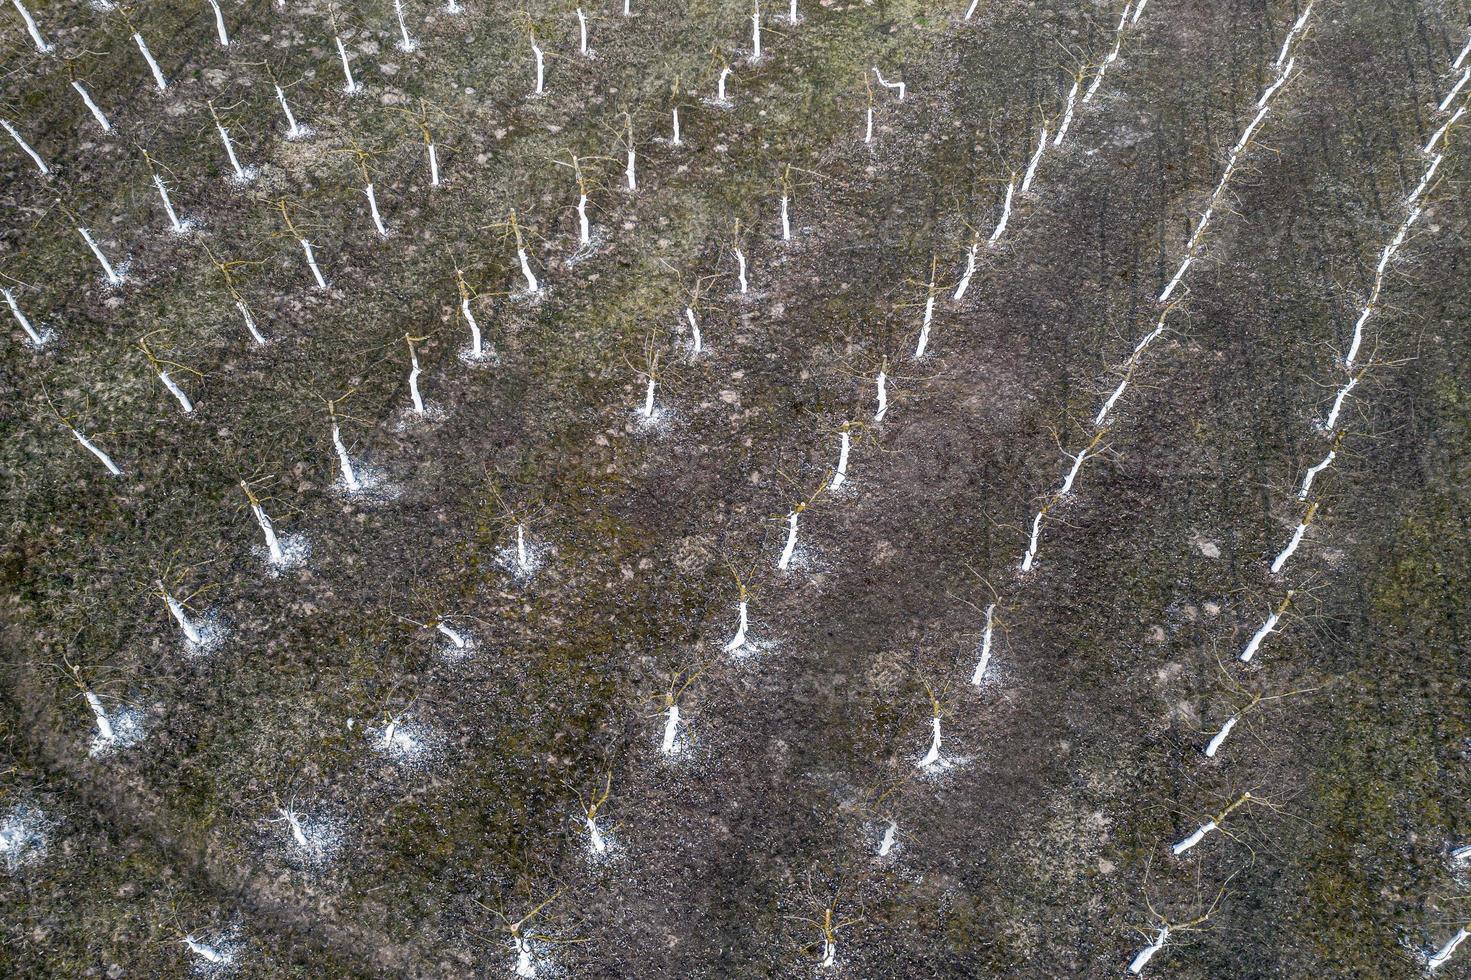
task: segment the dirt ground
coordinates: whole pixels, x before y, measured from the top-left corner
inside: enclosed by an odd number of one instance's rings
[[[1305,5],[1254,0],[1117,0],[901,2],[763,5],[763,57],[753,63],[746,2],[585,6],[593,57],[580,56],[576,5],[403,4],[415,51],[402,51],[394,5],[222,0],[228,48],[205,0],[121,8],[32,0],[44,55],[13,6],[0,13],[0,111],[49,169],[0,134],[0,280],[48,342],[37,348],[14,318],[0,347],[3,625],[0,665],[0,972],[17,977],[514,977],[520,935],[537,977],[1109,977],[1170,925],[1146,976],[1410,977],[1471,918],[1471,790],[1471,714],[1463,664],[1471,634],[1471,237],[1466,126],[1451,126],[1352,370],[1342,364],[1379,260],[1431,158],[1422,150],[1471,89],[1442,109],[1471,11],[1452,0],[1315,2],[1165,322],[1065,497],[1053,499],[1169,282]],[[1104,77],[1021,191],[1044,122],[1053,141],[1076,78],[1083,89]],[[294,559],[271,566],[243,479]],[[493,355],[469,362],[461,289]],[[1236,655],[1285,598],[1283,617],[1249,665]],[[85,688],[125,733],[102,749]],[[585,180],[592,244],[580,247],[574,157]],[[1311,521],[1291,564],[1268,571],[1312,503]],[[347,491],[328,413],[366,488]],[[1194,849],[1170,846],[1250,792]],[[124,279],[110,285],[77,229],[86,228]],[[1047,507],[1033,569],[1019,571],[1038,507]],[[1358,378],[1332,433],[1318,429],[1348,378]],[[275,84],[310,135],[288,140]],[[1331,448],[1337,455],[1300,502],[1302,475]],[[596,799],[606,854],[592,848],[584,806]],[[662,751],[671,694],[681,711],[673,753]],[[160,92],[132,37],[138,32],[168,81]],[[234,180],[211,107],[250,179]],[[73,433],[91,438],[123,471],[113,478]],[[953,298],[973,241],[979,258],[963,300]],[[1241,719],[1213,758],[1202,749],[1230,716]],[[1471,978],[1468,948],[1434,975]],[[841,487],[832,487],[845,425],[852,451]],[[328,286],[317,288],[298,239],[309,239]],[[942,762],[921,768],[939,711]],[[105,133],[71,83],[82,82],[111,125]],[[337,35],[363,91],[346,95]],[[171,232],[155,174],[188,230]],[[163,592],[204,635],[187,642]],[[426,411],[413,411],[409,336]],[[834,963],[824,965],[824,913],[836,928]],[[165,369],[193,403],[186,414],[157,372]],[[744,595],[749,638],[729,652]],[[933,295],[928,352],[912,356]],[[800,504],[790,568],[777,567]],[[515,233],[541,290],[527,291]],[[547,56],[538,96],[532,38]],[[631,131],[638,189],[624,176]],[[640,413],[653,374],[657,414]]]

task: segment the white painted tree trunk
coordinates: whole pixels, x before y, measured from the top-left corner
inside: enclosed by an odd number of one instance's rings
[[[747,264],[745,256],[740,248],[736,248],[734,251],[738,266],[738,278],[741,294],[746,294],[749,288],[747,277]]]
[[[1278,574],[1295,552],[1300,544],[1306,532],[1308,526],[1305,522],[1299,524],[1288,543],[1272,562],[1270,572],[1274,575]]]
[[[265,538],[270,562],[277,565],[284,564],[285,556],[272,523],[260,504],[251,503],[251,510]]]
[[[187,395],[169,375],[166,370],[159,370],[158,376],[163,385],[177,400],[185,414],[191,414],[194,410],[194,405]]]
[[[830,489],[836,492],[846,481],[851,445],[851,436],[849,431],[845,429],[840,434],[840,449],[838,463],[830,484]]]
[[[153,179],[160,196],[162,203],[171,226],[171,230],[176,234],[182,234],[187,230],[178,217],[173,206],[167,188],[160,175],[154,174]]]
[[[191,936],[186,936],[183,942],[189,950],[202,960],[212,965],[219,965],[227,962],[228,958],[225,954],[213,946],[195,939]]]
[[[1239,716],[1233,715],[1225,722],[1221,728],[1210,740],[1205,748],[1204,753],[1207,758],[1214,758],[1220,747],[1239,721]]]
[[[121,476],[122,471],[108,454],[96,445],[86,436],[76,429],[70,429],[79,443],[96,457],[106,468],[113,477]]]
[[[740,600],[738,604],[738,624],[735,632],[731,639],[724,645],[723,650],[729,653],[737,652],[745,645],[748,622],[748,604],[746,600]]]
[[[1202,825],[1188,836],[1173,845],[1172,852],[1176,857],[1195,847],[1206,835],[1219,828],[1216,822],[1211,820]]]
[[[788,196],[782,195],[780,199],[780,204],[782,235],[783,241],[789,241],[791,238],[791,230],[789,218],[789,201]]]
[[[785,571],[790,567],[797,539],[797,529],[799,514],[796,510],[788,514],[788,533],[784,547],[780,555],[777,565],[778,569]]]
[[[132,37],[151,71],[157,87],[160,92],[167,92],[167,82],[156,60],[141,35],[135,32]]]
[[[366,185],[365,191],[370,207],[371,216],[378,234],[384,238],[388,237],[389,232],[382,219],[377,202],[374,186],[371,182]]]
[[[979,658],[971,678],[971,684],[978,686],[982,684],[991,656],[993,637],[993,621],[996,604],[992,602],[985,611],[985,624],[983,633]]]
[[[1447,962],[1461,943],[1465,941],[1471,933],[1467,928],[1463,927],[1437,951],[1428,957],[1426,962],[1427,970],[1432,971],[1437,970]]]
[[[888,856],[891,852],[896,841],[897,827],[896,823],[890,820],[887,824],[879,844],[877,851],[877,856],[882,857]]]
[[[4,128],[14,141],[30,158],[40,174],[47,177],[50,173],[50,169],[40,156],[24,139],[9,121],[0,119],[0,127]]]
[[[266,339],[258,329],[253,317],[248,308],[242,301],[236,301],[237,308],[241,314],[245,325],[252,338],[259,346],[263,346],[267,343]]]
[[[471,356],[475,359],[483,358],[482,335],[478,323],[472,312],[468,298],[463,298],[461,302],[461,311],[471,332]]]
[[[104,709],[98,697],[91,691],[84,691],[84,697],[89,707],[93,712],[100,740],[104,742],[112,742],[115,737],[115,731],[111,721]]]
[[[300,848],[309,848],[309,841],[305,834],[299,817],[294,811],[287,809],[279,809],[280,816],[286,822],[293,840]]]
[[[702,335],[698,323],[691,307],[687,306],[685,312],[687,321],[691,329],[692,347],[692,355],[698,355],[703,352]]]
[[[1024,194],[1028,191],[1035,178],[1036,172],[1046,148],[1048,136],[1048,129],[1045,122],[1041,129],[1036,150],[1032,156],[1023,178],[1021,190]]]
[[[192,621],[183,607],[173,596],[165,593],[165,600],[168,610],[177,623],[189,642],[198,645],[201,641],[202,637],[196,625]]]
[[[413,413],[421,417],[425,415],[425,406],[417,383],[421,372],[420,364],[416,354],[411,349],[411,369],[408,378]]]
[[[1330,450],[1322,461],[1308,468],[1304,476],[1298,495],[1299,501],[1305,501],[1316,477],[1333,462],[1336,457],[1336,450]]]
[[[104,132],[111,132],[112,126],[107,117],[94,101],[89,93],[80,81],[73,80],[71,84]]]
[[[968,290],[972,278],[976,270],[977,257],[979,248],[978,242],[971,245],[967,253],[966,267],[952,299],[956,301],[961,300]]]
[[[316,261],[313,248],[310,242],[304,239],[299,239],[307,262],[318,289],[327,289],[327,283]]]
[[[887,379],[886,372],[880,370],[876,377],[876,391],[877,405],[873,422],[878,423],[883,421],[888,409],[887,386]]]
[[[122,284],[123,278],[115,270],[93,238],[89,230],[78,226],[78,231],[103,269],[106,280],[113,285]]]
[[[344,484],[349,491],[355,492],[359,490],[361,486],[358,480],[346,447],[341,438],[339,426],[335,422],[332,426],[332,439],[342,473]]]
[[[45,339],[34,327],[19,307],[12,291],[8,288],[0,288],[0,292],[4,297],[14,318],[27,335],[33,345],[38,348],[44,345]]]
[[[932,739],[929,749],[917,764],[920,769],[927,769],[935,765],[940,760],[941,738],[941,719],[937,716],[932,718]]]
[[[221,47],[229,47],[230,41],[222,11],[217,0],[207,0],[213,11],[215,18],[218,42]]]
[[[339,53],[345,80],[344,92],[349,95],[356,94],[361,91],[361,87],[355,80],[352,74],[348,55],[344,44],[340,36],[335,36],[334,39]]]
[[[988,241],[988,246],[994,246],[1004,233],[1010,218],[1012,210],[1012,203],[1015,187],[1014,177],[1008,185],[1004,199],[1002,213]]]
[[[517,252],[521,271],[526,282],[528,292],[534,294],[539,292],[541,288],[540,283],[532,271],[524,247],[518,247]]]
[[[1074,114],[1076,102],[1081,84],[1081,76],[1074,81],[1067,97],[1063,118],[1053,142],[1054,147],[1060,146],[1070,127]]]
[[[519,569],[524,572],[531,570],[531,563],[525,538],[525,526],[518,524],[516,530],[516,560]]]
[[[410,53],[418,49],[418,44],[410,35],[407,29],[401,0],[394,0],[394,7],[401,36],[398,46],[400,50],[406,53]]]
[[[1034,519],[1030,535],[1029,544],[1021,564],[1021,571],[1025,573],[1030,571],[1034,563],[1038,548],[1040,533],[1045,515],[1043,511],[1039,510]]]
[[[656,378],[650,377],[647,382],[646,394],[644,404],[641,410],[642,414],[645,419],[651,419],[654,417],[655,407]]]
[[[42,54],[49,54],[54,50],[53,46],[45,40],[39,30],[38,25],[29,11],[20,0],[12,0],[13,4],[23,20],[32,41],[38,52]]]
[[[669,707],[666,714],[666,720],[661,745],[661,752],[665,755],[673,755],[675,751],[675,743],[681,718],[680,707],[676,704]]]
[[[1170,936],[1170,930],[1167,926],[1161,928],[1152,942],[1141,950],[1131,962],[1128,968],[1129,973],[1135,975],[1141,974],[1144,969],[1153,957],[1157,953],[1164,947]]]
[[[586,817],[585,822],[589,835],[589,847],[594,854],[600,855],[606,853],[607,845],[594,817]]]
[[[1273,611],[1250,639],[1238,658],[1242,662],[1250,662],[1257,652],[1261,644],[1268,635],[1275,630],[1280,617],[1280,613]]]

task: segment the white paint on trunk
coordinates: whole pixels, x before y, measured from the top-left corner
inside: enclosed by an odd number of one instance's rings
[[[42,54],[49,54],[54,50],[53,46],[44,39],[39,30],[38,25],[29,11],[20,0],[12,0],[13,4],[23,20],[32,41],[38,52]]]
[[[1308,468],[1304,476],[1298,495],[1299,501],[1305,501],[1316,477],[1333,462],[1336,456],[1336,450],[1330,450],[1322,461]]]
[[[189,642],[196,645],[202,643],[202,636],[198,628],[188,616],[182,605],[171,595],[165,593],[164,597],[168,610],[177,623]]]
[[[698,323],[691,307],[687,306],[685,310],[686,319],[689,325],[691,331],[692,345],[692,355],[698,355],[703,352],[702,335]]]
[[[675,744],[681,717],[679,705],[670,705],[666,713],[666,720],[661,743],[661,752],[667,756],[675,754]]]
[[[523,247],[518,246],[517,251],[521,271],[526,282],[528,292],[534,294],[539,292],[541,288],[540,284],[530,267],[527,255]]]
[[[1031,570],[1038,548],[1040,534],[1044,518],[1045,512],[1040,510],[1035,515],[1030,535],[1029,544],[1021,564],[1021,571],[1025,573]]]
[[[785,242],[791,240],[791,231],[789,217],[789,199],[787,195],[782,195],[780,199],[781,224],[782,228],[782,237]]]
[[[70,429],[79,443],[96,457],[106,468],[113,477],[121,476],[122,471],[108,454],[96,445],[86,436],[76,429]]]
[[[401,37],[398,46],[399,50],[409,54],[418,49],[418,43],[410,35],[407,29],[401,0],[394,0],[394,6]]]
[[[845,429],[840,434],[840,450],[838,463],[830,484],[830,489],[836,492],[846,481],[851,445],[851,433]]]
[[[885,371],[880,370],[876,377],[876,389],[877,405],[873,422],[878,423],[883,421],[888,409],[887,384],[887,376]]]
[[[1302,522],[1297,527],[1288,543],[1276,557],[1269,568],[1272,575],[1278,574],[1295,552],[1303,539],[1308,526],[1307,522]]]
[[[171,226],[171,230],[176,234],[182,234],[186,232],[186,227],[179,219],[173,206],[167,188],[160,175],[154,174],[153,179],[160,196],[162,203]]]
[[[103,254],[97,243],[86,228],[79,228],[75,231],[81,232],[82,238],[96,258],[107,281],[111,285],[118,285],[122,283],[122,278]]]
[[[221,47],[229,47],[230,41],[222,11],[217,0],[207,0],[213,11],[215,18],[218,42]]]
[[[1456,934],[1434,953],[1427,957],[1426,965],[1428,970],[1433,972],[1441,967],[1448,961],[1455,951],[1471,934],[1467,927],[1461,927]]]
[[[746,259],[741,249],[737,247],[734,252],[738,267],[738,278],[741,294],[746,294],[749,288],[747,277],[747,266]]]
[[[1063,118],[1053,142],[1054,147],[1060,146],[1070,127],[1073,117],[1077,98],[1081,84],[1081,76],[1074,81],[1067,97]]]
[[[313,248],[310,242],[304,239],[299,239],[307,262],[318,289],[327,289],[327,283],[316,261]]]
[[[115,737],[115,731],[111,721],[104,709],[99,699],[91,690],[83,692],[85,700],[93,713],[98,731],[98,737],[103,742],[112,742]]]
[[[882,857],[888,856],[891,852],[896,841],[897,827],[896,822],[889,820],[880,841],[877,851],[877,856]]]
[[[788,514],[788,532],[785,544],[777,563],[778,569],[785,571],[790,567],[796,544],[799,513],[794,510]]]
[[[1176,857],[1196,846],[1207,834],[1219,828],[1214,820],[1210,820],[1198,828],[1188,836],[1173,845],[1172,852]]]
[[[47,335],[40,334],[21,310],[13,293],[9,288],[0,288],[0,292],[4,297],[14,318],[27,335],[33,346],[40,348],[46,343]]]
[[[272,564],[280,565],[285,563],[285,555],[271,521],[259,503],[250,503],[251,510],[265,538],[269,559]]]
[[[1045,122],[1041,129],[1037,147],[1024,174],[1021,191],[1026,194],[1034,180],[1036,172],[1046,148],[1048,136],[1048,130]]]
[[[1269,634],[1275,630],[1280,618],[1280,613],[1273,611],[1249,640],[1239,657],[1240,662],[1250,662],[1257,652],[1261,644]]]
[[[339,53],[345,80],[344,92],[349,95],[357,94],[363,89],[355,80],[352,74],[349,60],[346,48],[340,36],[333,36]]]
[[[156,60],[141,35],[135,32],[132,36],[135,43],[148,65],[154,78],[157,87],[160,92],[167,92],[167,82]]]
[[[47,177],[50,173],[49,168],[38,154],[23,138],[20,134],[8,120],[0,119],[0,127],[4,128],[14,141],[30,158],[40,174]]]
[[[411,359],[411,370],[408,377],[408,383],[410,391],[413,413],[421,417],[425,415],[425,406],[417,383],[421,372],[420,364],[416,354],[411,347],[410,351]]]
[[[641,410],[642,414],[645,419],[653,419],[655,411],[655,403],[656,381],[655,377],[650,377],[647,382],[646,393],[644,404]]]
[[[236,304],[237,308],[241,314],[245,325],[252,338],[259,346],[263,346],[267,343],[266,339],[260,332],[248,307],[241,301],[236,300]]]
[[[339,427],[335,422],[332,426],[332,439],[342,473],[344,484],[349,491],[355,492],[359,490],[361,486],[357,477],[346,447],[341,438]]]
[[[374,185],[370,182],[366,185],[365,193],[370,205],[371,216],[378,234],[384,238],[388,237],[389,232],[382,219],[377,203]]]
[[[936,765],[940,759],[941,737],[941,719],[937,716],[932,718],[932,738],[930,746],[926,754],[917,763],[919,769],[928,769]]]
[[[193,404],[189,397],[169,375],[166,370],[160,370],[157,375],[165,388],[175,397],[184,413],[191,414],[194,410]]]
[[[723,650],[728,653],[733,653],[739,651],[741,647],[745,645],[748,622],[748,604],[746,600],[740,600],[738,604],[738,624],[735,632],[731,639],[724,645]]]
[[[94,101],[89,93],[80,81],[73,80],[71,84],[104,132],[111,132],[112,126],[107,117]]]
[[[1164,947],[1170,936],[1170,928],[1166,926],[1161,928],[1152,942],[1141,950],[1131,962],[1128,968],[1129,973],[1135,975],[1141,974],[1144,969],[1153,957],[1157,953]]]
[[[1204,753],[1207,758],[1214,758],[1220,747],[1239,721],[1239,716],[1232,715],[1223,725],[1220,729],[1210,740],[1205,748]]]
[[[966,267],[952,299],[960,301],[968,290],[972,278],[975,272],[979,247],[979,243],[975,242],[969,248],[967,254]]]
[[[1002,213],[995,228],[987,242],[988,246],[994,246],[1004,233],[1010,218],[1012,210],[1012,203],[1015,187],[1015,179],[1013,178],[1008,185],[1004,199]]]
[[[993,637],[993,622],[996,603],[991,603],[985,611],[985,623],[978,660],[971,678],[971,683],[977,686],[981,685],[991,657]]]

